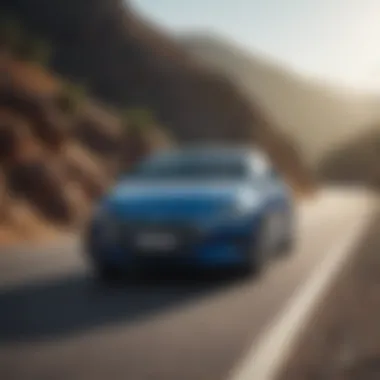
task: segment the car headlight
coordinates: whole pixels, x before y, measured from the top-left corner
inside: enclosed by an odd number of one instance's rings
[[[203,226],[208,229],[217,227],[229,222],[240,218],[250,214],[251,213],[260,206],[260,200],[259,196],[249,191],[242,191],[238,196],[228,207],[223,209],[219,214],[205,220]]]
[[[247,190],[248,191],[243,191],[239,194],[230,211],[230,213],[232,217],[237,216],[242,216],[251,212],[255,209],[260,205],[260,199],[258,195],[252,192]]]

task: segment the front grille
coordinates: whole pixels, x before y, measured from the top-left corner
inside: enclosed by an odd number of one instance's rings
[[[119,231],[121,239],[125,245],[129,246],[133,241],[135,236],[140,233],[151,232],[166,232],[171,233],[177,236],[182,243],[183,246],[196,242],[200,237],[200,233],[196,227],[190,225],[175,223],[156,223],[150,222],[143,221],[139,222],[125,222],[121,224]]]

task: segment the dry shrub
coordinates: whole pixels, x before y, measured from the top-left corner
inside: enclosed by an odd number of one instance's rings
[[[74,137],[84,146],[99,155],[101,155],[105,158],[116,158],[122,146],[121,143],[122,131],[123,133],[121,121],[117,116],[103,106],[95,103],[86,103],[81,112],[76,119],[73,128]]]
[[[11,60],[6,61],[1,67],[4,72],[15,88],[21,89],[23,91],[34,94],[39,97],[49,97],[54,95],[59,90],[59,81],[45,69],[38,65],[31,63],[26,64],[20,61]]]
[[[71,116],[75,116],[79,113],[83,111],[83,108],[86,102],[87,95],[87,91],[85,86],[66,80],[62,78],[60,83],[60,87],[54,96],[54,102],[60,111]]]
[[[87,197],[91,199],[95,199],[99,197],[104,193],[105,189],[105,184],[101,179],[99,175],[95,176],[90,172],[87,171],[83,164],[76,162],[67,162],[66,166],[72,180],[79,185],[80,185]]]
[[[149,129],[137,128],[128,128],[123,139],[123,148],[120,153],[120,170],[125,171],[127,170],[136,163],[148,155],[153,153],[156,151],[172,147],[175,143],[172,137],[167,132],[156,126],[150,126]]]
[[[79,184],[88,198],[93,199],[100,197],[104,192],[110,179],[106,166],[102,164],[101,160],[96,157],[78,144],[71,143],[67,145],[63,159],[67,176],[67,180]]]
[[[34,161],[19,163],[7,168],[6,174],[9,190],[18,197],[25,199],[39,211],[43,215],[49,220],[60,223],[69,223],[72,219],[72,211],[69,203],[65,195],[64,188],[64,182],[59,178],[57,174],[46,165],[43,160],[36,160]]]
[[[122,119],[124,123],[123,148],[121,152],[121,156],[122,170],[128,170],[129,167],[147,155],[157,150],[163,149],[172,146],[174,141],[172,137],[158,122],[156,117],[151,109],[143,107],[138,107],[136,108],[128,108],[122,111]]]
[[[38,159],[42,159],[46,162],[49,162],[50,156],[48,157],[46,153],[46,149],[39,143],[39,141],[33,137],[24,138],[20,141],[17,154],[16,153],[15,159],[11,162],[19,162],[32,161]]]
[[[4,224],[10,220],[11,210],[11,199],[10,199],[4,175],[2,171],[0,171],[0,224]]]
[[[37,120],[33,121],[33,129],[34,133],[49,149],[56,150],[60,150],[63,146],[68,136],[68,124],[64,117],[58,113],[52,108],[47,108],[39,114],[40,118]]]
[[[151,152],[151,148],[146,137],[145,133],[140,130],[134,129],[129,129],[124,138],[123,144],[123,148],[120,154],[122,166],[122,170],[128,170],[129,167]]]
[[[62,145],[65,141],[67,136],[67,126],[63,117],[54,108],[48,99],[38,98],[33,94],[11,87],[0,88],[0,107],[6,107],[22,116],[29,121],[33,133],[37,138],[41,139],[41,142],[51,149],[60,149]]]
[[[73,129],[75,137],[84,145],[93,151],[104,156],[111,156],[120,150],[120,140],[121,139],[109,136],[105,131],[100,128],[91,120],[85,119],[83,118],[78,121]]]
[[[144,138],[148,147],[148,151],[153,151],[170,148],[171,147],[175,144],[174,139],[167,132],[160,128],[156,127],[152,127],[151,129],[150,127],[149,133],[146,134]]]
[[[75,211],[75,216],[72,224],[71,225],[74,229],[81,226],[87,219],[91,212],[92,208],[92,201],[85,192],[84,188],[80,184],[72,182],[72,183],[67,184],[66,189],[66,193],[68,200],[69,198],[70,203]]]
[[[36,212],[32,205],[24,200],[11,199],[10,215],[9,218],[0,229],[0,244],[15,243],[21,240],[34,241],[40,241],[46,243],[46,240],[52,238],[57,238],[59,230],[52,225],[51,223]]]
[[[8,162],[14,159],[17,155],[21,148],[20,146],[23,139],[30,137],[30,131],[27,124],[24,119],[10,110],[5,108],[0,108],[0,163]]]
[[[96,119],[96,114],[92,115],[86,114],[88,115],[83,115],[77,119],[73,128],[74,137],[82,144],[96,153],[106,157],[115,157],[121,148],[120,134],[110,132],[111,127]]]
[[[18,140],[17,131],[8,127],[1,123],[0,124],[0,162],[4,162],[6,160],[15,156],[17,149],[18,144]]]

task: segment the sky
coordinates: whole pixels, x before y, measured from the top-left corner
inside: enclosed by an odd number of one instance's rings
[[[380,90],[380,0],[171,0],[130,0],[136,9],[169,31],[182,32],[210,30],[235,41],[241,46],[255,54],[262,54],[304,74],[339,84],[359,89]]]

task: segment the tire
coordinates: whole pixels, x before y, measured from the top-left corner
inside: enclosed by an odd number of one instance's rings
[[[271,257],[271,244],[269,236],[269,226],[268,219],[266,216],[262,221],[259,230],[259,232],[251,236],[246,251],[246,261],[244,265],[243,272],[246,275],[258,277],[262,275],[268,262]]]
[[[97,280],[102,283],[107,284],[111,284],[117,282],[121,277],[121,273],[115,268],[107,265],[101,264],[96,264],[95,266],[95,270],[96,280]]]

